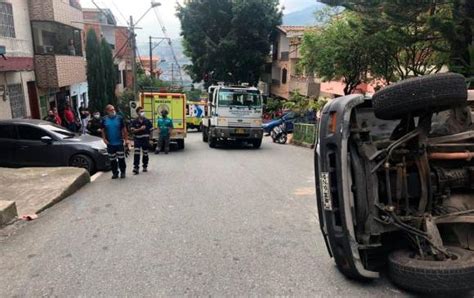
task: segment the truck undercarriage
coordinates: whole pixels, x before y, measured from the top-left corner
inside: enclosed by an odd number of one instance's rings
[[[452,74],[447,74],[406,81],[383,90],[370,100],[355,96],[326,107],[320,125],[320,137],[316,155],[316,164],[319,214],[322,229],[330,251],[341,271],[348,276],[356,279],[373,278],[387,265],[390,277],[397,285],[416,292],[468,291],[474,287],[474,136],[471,111],[466,104],[467,94],[463,78]]]

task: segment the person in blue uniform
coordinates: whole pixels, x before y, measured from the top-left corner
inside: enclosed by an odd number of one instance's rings
[[[110,161],[113,175],[111,179],[117,179],[119,176],[119,168],[120,170],[120,178],[126,178],[125,146],[128,147],[129,143],[128,138],[128,132],[123,118],[117,114],[113,105],[107,105],[106,110],[107,115],[102,119],[102,137],[107,146]]]
[[[138,117],[132,121],[131,126],[131,131],[134,135],[134,167],[133,172],[135,175],[139,175],[140,156],[143,155],[142,160],[143,172],[147,172],[148,170],[149,157],[150,137],[153,127],[152,122],[145,117],[145,113],[142,107],[138,107],[136,110]]]

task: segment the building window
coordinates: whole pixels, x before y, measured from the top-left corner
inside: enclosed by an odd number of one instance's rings
[[[51,22],[46,22],[34,21],[32,24],[35,49],[35,54],[40,55],[59,55],[82,56],[82,47],[81,30],[62,24]]]
[[[5,37],[15,38],[16,37],[15,30],[13,14],[12,4],[3,2],[0,2],[0,36]]]
[[[122,70],[122,83],[124,88],[128,87],[127,84],[127,72],[126,70]]]
[[[12,118],[24,118],[27,116],[26,111],[25,99],[24,96],[23,89],[21,84],[15,84],[13,85],[8,85],[8,91],[10,103],[12,114]]]
[[[114,64],[115,71],[116,77],[115,76],[116,82],[117,84],[121,84],[122,83],[122,79],[121,72],[119,69],[119,66],[116,64]]]
[[[288,72],[286,68],[285,67],[282,71],[282,84],[286,84],[287,82],[287,80]]]

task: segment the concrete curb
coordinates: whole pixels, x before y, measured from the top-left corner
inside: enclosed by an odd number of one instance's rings
[[[54,198],[47,204],[42,207],[36,211],[36,214],[38,214],[49,208],[53,206],[59,202],[72,195],[80,189],[87,184],[91,182],[91,179],[89,174],[87,171],[83,171],[85,172],[78,177],[77,177],[75,181],[66,189],[60,194]]]
[[[14,201],[0,201],[0,227],[7,225],[17,218],[18,215],[16,205]]]
[[[4,168],[0,168],[0,183],[4,186],[0,195],[0,201],[15,201],[18,216],[32,216],[41,212],[47,209],[73,194],[92,180],[89,174],[85,169],[66,167],[57,167],[55,168],[22,168],[18,169]]]
[[[314,149],[314,144],[310,144],[299,142],[293,140],[292,139],[291,144],[296,146],[303,147],[310,149]]]

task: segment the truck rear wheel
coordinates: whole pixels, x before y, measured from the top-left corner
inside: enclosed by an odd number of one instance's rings
[[[445,293],[460,293],[467,292],[474,289],[474,252],[458,247],[447,247],[448,252],[454,255],[453,259],[442,261],[426,261],[417,259],[416,254],[408,250],[399,250],[392,253],[389,257],[389,274],[393,282],[399,286],[408,290],[420,293]]]
[[[185,147],[185,141],[180,139],[181,140],[177,140],[178,149],[181,150],[183,150]]]

